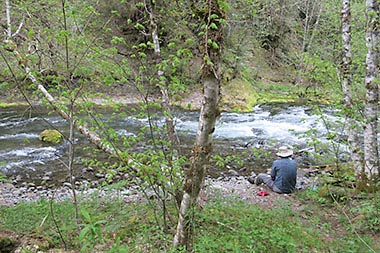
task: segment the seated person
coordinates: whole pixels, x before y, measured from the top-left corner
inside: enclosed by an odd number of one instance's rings
[[[257,186],[263,183],[275,192],[280,194],[285,193],[290,193],[294,191],[296,183],[297,175],[297,165],[295,161],[290,158],[293,154],[293,150],[286,146],[279,147],[279,151],[275,154],[281,158],[273,162],[270,175],[264,173],[260,173],[255,179],[254,182]]]

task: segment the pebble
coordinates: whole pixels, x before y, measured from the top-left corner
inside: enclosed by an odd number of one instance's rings
[[[18,204],[22,202],[27,202],[36,201],[40,199],[53,198],[58,201],[60,201],[71,198],[72,194],[71,188],[71,184],[68,182],[64,182],[62,186],[54,189],[47,189],[43,186],[22,187],[17,187],[13,184],[9,183],[0,182],[0,206],[13,206]],[[80,185],[76,191],[76,195],[84,197],[82,198],[90,197],[91,194],[97,194],[102,197],[113,198],[119,198],[121,195],[125,201],[129,202],[133,201],[144,198],[140,191],[134,191],[134,186],[129,189],[123,188],[119,190],[114,190],[91,188],[86,187],[89,183],[87,180]]]
[[[98,178],[104,178],[104,175],[100,173],[96,173],[95,176]]]
[[[71,184],[68,182],[64,182],[61,187],[55,188],[51,188],[41,185],[36,185],[32,183],[27,183],[23,182],[16,187],[14,184],[5,182],[0,182],[0,206],[12,206],[24,201],[35,201],[42,198],[53,198],[59,201],[61,201],[72,197]],[[144,199],[144,197],[138,185],[131,185],[126,188],[125,187],[118,190],[103,188],[101,189],[95,188],[100,186],[105,179],[101,178],[102,179],[89,181],[87,180],[80,181],[76,186],[76,193],[80,196],[87,197],[95,193],[108,199],[113,197],[118,198],[122,197],[124,201],[129,202]],[[206,178],[205,183],[205,189],[212,191],[216,189],[227,194],[239,193],[243,199],[257,198],[256,195],[258,187],[248,182],[247,177],[237,175],[230,177]],[[310,178],[304,174],[298,173],[300,174],[297,180],[297,189],[304,189],[315,184],[315,178]],[[154,195],[153,191],[150,195]]]
[[[51,179],[51,177],[46,175],[47,176],[42,177],[42,180],[45,181],[50,181]]]
[[[71,183],[68,182],[64,182],[63,185],[63,187],[66,187],[71,189],[71,185],[72,187]]]

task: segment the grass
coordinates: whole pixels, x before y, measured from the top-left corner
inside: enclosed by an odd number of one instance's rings
[[[323,215],[324,211],[317,202],[306,204],[298,211],[293,210],[289,201],[284,200],[276,204],[275,208],[268,209],[255,205],[250,205],[237,199],[217,198],[209,201],[202,211],[196,213],[194,246],[195,252],[370,252],[348,227],[341,226],[336,232],[337,225]],[[171,212],[169,228],[165,230],[157,221],[154,210],[158,210],[147,204],[126,204],[116,200],[95,199],[81,203],[80,207],[82,215],[79,227],[75,223],[73,206],[70,201],[58,202],[53,203],[54,216],[65,241],[70,248],[77,249],[87,247],[85,252],[96,252],[95,249],[107,252],[171,252],[171,241],[174,233],[175,221],[175,211]],[[0,207],[0,230],[12,231],[30,238],[38,238],[44,242],[45,251],[49,248],[62,248],[63,244],[52,218],[49,201],[43,200],[38,202],[20,204],[14,207]],[[370,239],[363,237],[368,244],[378,248]],[[306,200],[310,195],[301,196]],[[81,229],[82,237],[78,235]]]
[[[348,233],[343,236],[335,232],[335,227],[331,225],[325,220],[322,225],[320,223],[323,218],[318,215],[305,218],[304,214],[293,211],[288,202],[279,203],[275,209],[265,209],[256,205],[250,205],[238,201],[228,205],[217,203],[206,208],[201,214],[203,220],[197,240],[196,247],[198,252],[372,252],[366,251],[364,245],[354,236]]]

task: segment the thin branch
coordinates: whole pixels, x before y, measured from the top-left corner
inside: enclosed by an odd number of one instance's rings
[[[12,34],[12,37],[16,37],[20,32],[22,28],[24,23],[22,22],[21,22],[18,27],[16,31],[14,31],[16,32]]]

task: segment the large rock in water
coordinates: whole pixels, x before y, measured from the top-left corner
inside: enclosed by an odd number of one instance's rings
[[[47,129],[40,133],[39,139],[44,142],[55,144],[62,142],[63,138],[62,134],[59,131],[55,130]]]

